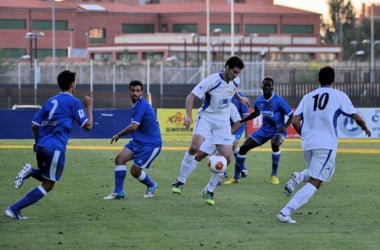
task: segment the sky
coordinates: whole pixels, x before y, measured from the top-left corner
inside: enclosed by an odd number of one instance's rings
[[[306,10],[323,14],[325,19],[327,15],[328,17],[328,12],[327,1],[329,0],[311,0],[307,1],[303,0],[274,0],[274,3],[277,4],[294,8]],[[380,1],[374,0],[351,0],[353,4],[356,11],[358,12],[361,8],[361,3],[379,3]]]

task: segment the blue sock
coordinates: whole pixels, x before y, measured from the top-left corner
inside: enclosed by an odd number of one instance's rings
[[[242,165],[243,167],[245,162],[246,156],[247,155],[243,155],[237,154],[236,157],[235,169],[234,176],[235,179],[240,179],[241,172],[242,168]]]
[[[114,176],[115,180],[115,187],[114,191],[115,193],[124,192],[123,186],[126,175],[126,172],[127,170],[125,165],[117,165],[115,168]]]
[[[29,206],[39,201],[42,197],[46,195],[48,193],[41,187],[43,186],[39,186],[31,190],[21,199],[9,207],[14,211],[19,211],[24,208]]]
[[[141,171],[141,174],[139,178],[138,179],[140,182],[144,184],[148,187],[154,186],[153,185],[153,180],[151,180],[149,176],[145,171]]]
[[[272,171],[271,175],[273,176],[273,175],[277,176],[278,167],[281,155],[281,154],[280,150],[279,152],[272,152]]]

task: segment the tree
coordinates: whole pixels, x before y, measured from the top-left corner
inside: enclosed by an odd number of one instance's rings
[[[328,0],[327,5],[328,3],[329,15],[329,19],[327,23],[323,23],[322,26],[325,31],[325,42],[327,43],[342,44],[344,38],[343,36],[345,31],[350,30],[355,28],[355,21],[356,21],[354,8],[350,0]]]

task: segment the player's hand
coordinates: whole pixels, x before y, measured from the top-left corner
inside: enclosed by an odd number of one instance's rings
[[[193,122],[191,117],[187,117],[187,115],[184,120],[184,126],[188,129],[192,123]]]
[[[250,102],[249,98],[245,97],[241,97],[241,98],[240,102],[245,105],[250,106]]]
[[[118,141],[120,137],[117,133],[116,135],[114,135],[111,139],[110,144],[114,144],[113,143]]]
[[[93,105],[93,98],[89,96],[85,96],[82,101],[84,105],[86,108],[94,106]]]
[[[367,136],[367,137],[371,137],[371,131],[368,129],[366,129],[365,132]]]

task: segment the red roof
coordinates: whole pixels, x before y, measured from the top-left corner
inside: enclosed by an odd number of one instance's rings
[[[206,2],[173,3],[150,4],[140,5],[131,5],[120,3],[85,3],[63,2],[55,2],[55,9],[76,9],[81,12],[85,12],[87,11],[78,5],[83,4],[98,5],[105,8],[108,13],[122,13],[155,14],[160,13],[167,14],[174,13],[172,14],[181,13],[193,13],[206,12]],[[243,13],[262,14],[266,14],[270,13],[275,14],[285,14],[308,15],[322,15],[318,13],[277,5],[263,5],[251,4],[235,3],[234,8],[236,14]],[[4,7],[9,8],[52,8],[52,1],[30,0],[17,0],[13,1],[7,0],[0,0],[0,8]],[[230,3],[213,3],[210,0],[210,9],[211,13],[230,13]]]

